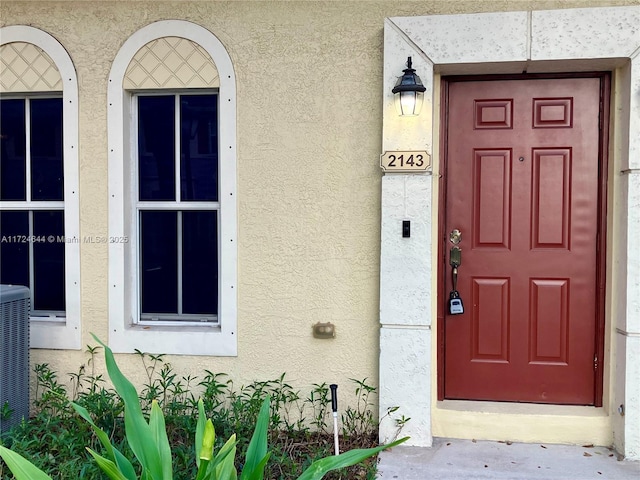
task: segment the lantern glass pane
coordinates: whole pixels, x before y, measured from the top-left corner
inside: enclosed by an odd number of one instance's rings
[[[396,109],[399,115],[404,116],[415,116],[419,115],[423,104],[424,96],[424,92],[416,92],[406,91],[395,94],[394,102],[395,102]]]
[[[418,115],[420,114],[423,105],[424,97],[424,93],[422,92],[416,92],[416,99],[415,103],[414,112],[413,114],[417,116]]]

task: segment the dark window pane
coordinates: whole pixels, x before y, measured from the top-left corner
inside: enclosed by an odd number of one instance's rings
[[[182,253],[183,263],[182,279],[183,285],[183,314],[205,314],[212,315],[217,314],[218,306],[218,275],[217,236],[217,211],[184,211],[183,216],[183,249]]]
[[[31,200],[63,200],[63,127],[62,98],[56,98],[52,99],[35,99],[30,101],[31,111],[31,128],[30,141],[31,163]]]
[[[181,180],[181,200],[201,200],[218,201],[218,148],[217,125],[217,95],[186,95],[180,97],[181,109],[181,142],[180,146],[181,162],[180,168]]]
[[[154,200],[175,200],[175,134],[174,130],[175,114],[175,96],[139,96],[138,101],[138,150],[139,200],[143,201]]]
[[[65,311],[65,272],[64,211],[33,211],[33,235],[36,240],[33,245],[34,281],[34,290],[33,294],[34,302],[33,309],[43,311]]]
[[[141,314],[166,313],[178,313],[177,297],[178,293],[177,274],[177,211],[141,211],[140,216],[141,300]]]
[[[29,287],[29,244],[25,241],[29,234],[29,213],[25,211],[2,211],[0,214],[0,284],[6,284],[21,285]]]
[[[0,200],[26,200],[26,145],[25,100],[0,100]]]

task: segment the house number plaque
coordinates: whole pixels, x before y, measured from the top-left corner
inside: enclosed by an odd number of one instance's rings
[[[413,172],[424,172],[430,167],[431,163],[430,155],[425,151],[385,151],[380,157],[380,165],[383,171],[391,173],[396,172],[402,173]]]

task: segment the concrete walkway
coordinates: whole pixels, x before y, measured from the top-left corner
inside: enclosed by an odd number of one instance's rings
[[[381,453],[378,458],[378,479],[385,480],[492,480],[496,479],[553,480],[640,480],[640,462],[618,461],[617,454],[605,447],[510,443],[449,439],[435,438],[433,447],[429,448],[399,446]]]

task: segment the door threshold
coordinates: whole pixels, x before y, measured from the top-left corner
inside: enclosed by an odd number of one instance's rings
[[[462,412],[490,413],[503,414],[540,415],[577,416],[596,417],[606,417],[607,413],[603,407],[572,405],[542,404],[514,402],[501,402],[445,399],[437,402],[436,408],[446,410],[450,410]]]
[[[433,436],[455,438],[484,440],[578,444],[611,445],[613,440],[612,416],[608,415],[605,408],[589,406],[559,405],[455,400],[437,401],[431,415]]]

